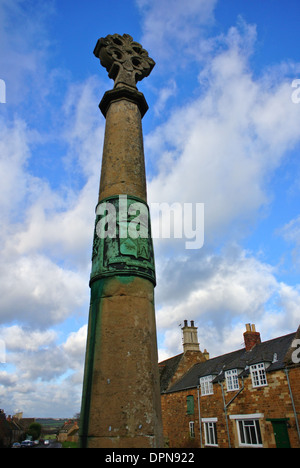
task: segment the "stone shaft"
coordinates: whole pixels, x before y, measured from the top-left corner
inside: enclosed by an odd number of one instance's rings
[[[94,237],[93,266],[91,278],[91,298],[81,416],[80,439],[82,447],[131,448],[151,448],[163,446],[156,333],[154,305],[154,290],[155,280],[148,279],[142,267],[152,262],[150,239],[146,239],[144,244],[138,244],[139,240],[132,242],[132,246],[123,244],[119,238],[112,244],[104,242],[96,244]],[[123,195],[135,197],[143,203],[147,204],[145,168],[141,118],[142,112],[140,94],[137,90],[116,93],[112,90],[108,96],[104,97],[106,122],[98,205],[105,200]],[[99,267],[99,259],[106,258],[105,268]],[[114,250],[114,260],[110,257],[108,246]]]
[[[137,104],[124,99],[110,103],[106,116],[106,125],[102,164],[99,195],[99,201],[107,197],[114,195],[126,194],[138,197],[142,199],[146,202],[146,184],[141,115]]]

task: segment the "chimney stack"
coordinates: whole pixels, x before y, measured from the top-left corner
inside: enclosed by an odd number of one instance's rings
[[[184,327],[182,328],[183,336],[183,344],[184,354],[188,351],[194,351],[198,352],[200,351],[197,332],[197,327],[194,326],[194,321],[191,321],[191,325],[189,326],[187,320],[184,320]]]
[[[255,325],[253,324],[248,323],[247,325],[246,323],[246,332],[243,333],[245,346],[246,351],[250,351],[255,345],[261,343],[260,334],[259,332],[256,332]]]

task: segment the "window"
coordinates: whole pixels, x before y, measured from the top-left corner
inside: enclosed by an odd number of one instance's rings
[[[241,446],[262,446],[262,441],[260,427],[258,419],[247,419],[243,420],[237,420],[237,424],[239,436],[239,442]]]
[[[201,394],[202,396],[206,395],[210,395],[214,393],[213,391],[212,376],[213,375],[207,375],[209,376],[202,377],[200,378]]]
[[[250,366],[250,370],[252,379],[252,383],[253,387],[267,386],[267,381],[265,367],[264,363],[260,363],[255,365]]]
[[[189,433],[191,438],[194,438],[195,437],[194,422],[195,421],[190,421],[189,424]]]
[[[210,446],[216,446],[218,445],[217,438],[217,433],[216,424],[217,418],[216,418],[209,419],[203,419],[204,427],[205,441],[205,445]]]
[[[239,385],[238,378],[237,369],[233,369],[225,372],[227,388],[227,391],[232,391],[237,390],[239,389]]]
[[[187,414],[194,414],[194,397],[192,395],[188,395],[190,396],[187,396],[187,401],[186,399],[187,407]]]

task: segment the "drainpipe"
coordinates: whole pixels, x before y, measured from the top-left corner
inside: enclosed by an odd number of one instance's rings
[[[295,418],[297,430],[299,441],[300,439],[300,432],[299,427],[298,418],[294,402],[292,391],[289,378],[289,369],[284,368],[286,369],[284,369],[285,374],[286,374],[289,391],[292,405]]]
[[[241,377],[242,381],[242,386],[230,401],[226,404],[226,409],[234,400],[244,389],[244,379],[245,378]]]
[[[201,422],[200,407],[200,398],[199,385],[197,385],[197,389],[198,403],[198,408],[199,424],[200,441],[200,448],[203,448],[202,439],[202,426]]]
[[[229,431],[228,419],[227,408],[244,389],[244,379],[242,376],[242,386],[229,402],[226,405],[223,385],[221,382],[219,382],[221,386],[224,408],[225,417],[226,421],[226,425],[228,437],[229,448],[231,448],[230,436]]]
[[[231,447],[230,436],[228,422],[227,407],[225,402],[225,398],[223,386],[222,382],[219,382],[220,386],[221,386],[223,401],[225,417],[227,431],[228,439],[228,443],[230,449]]]

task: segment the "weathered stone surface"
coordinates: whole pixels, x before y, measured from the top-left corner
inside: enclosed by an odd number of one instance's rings
[[[91,282],[103,277],[120,275],[133,274],[148,279],[155,285],[156,283],[153,247],[151,235],[150,212],[147,204],[143,200],[130,196],[120,195],[103,200],[97,205],[95,227],[93,244]],[[107,210],[111,211],[110,218],[111,230],[107,231]],[[133,236],[130,234],[134,234],[138,237]]]
[[[92,444],[103,447],[107,446],[124,447],[153,447],[162,442],[157,439],[160,421],[156,411],[160,406],[160,397],[159,392],[155,391],[159,383],[157,360],[156,329],[153,311],[154,303],[153,287],[151,283],[140,278],[130,277],[125,278],[116,277],[103,280],[102,292],[94,311],[97,315],[95,327],[91,332],[95,338],[90,404],[92,409],[89,420],[89,438]]]
[[[109,107],[112,102],[119,101],[123,99],[138,105],[139,110],[142,118],[148,110],[148,105],[146,100],[143,94],[126,85],[113,89],[106,92],[103,97],[99,105],[99,107],[105,118]]]
[[[81,447],[129,448],[134,447],[163,447],[163,442],[154,303],[155,272],[150,229],[148,238],[134,240],[117,238],[97,240],[94,236],[92,273],[90,282],[91,294],[80,429]],[[136,82],[149,74],[155,64],[145,51],[127,35],[113,35],[99,40],[94,51],[115,81],[115,88],[105,94],[100,107],[106,118],[106,124],[98,204],[102,204],[107,199],[116,201],[122,194],[128,197],[128,205],[138,199],[147,208],[146,180],[141,118],[145,112],[147,105],[144,97],[135,87]]]
[[[99,39],[94,50],[95,56],[99,58],[101,63],[107,70],[109,74],[109,77],[115,80],[115,87],[121,84],[126,84],[135,87],[137,81],[141,81],[145,77],[149,75],[155,64],[154,60],[150,58],[147,51],[139,43],[135,42],[129,34],[125,34],[122,36],[118,34],[115,34]]]
[[[99,196],[99,202],[103,199],[114,195],[125,194],[138,197],[146,201],[146,181],[141,116],[137,105],[124,99],[116,102],[112,102],[107,112],[104,144],[103,151],[101,174]]]

